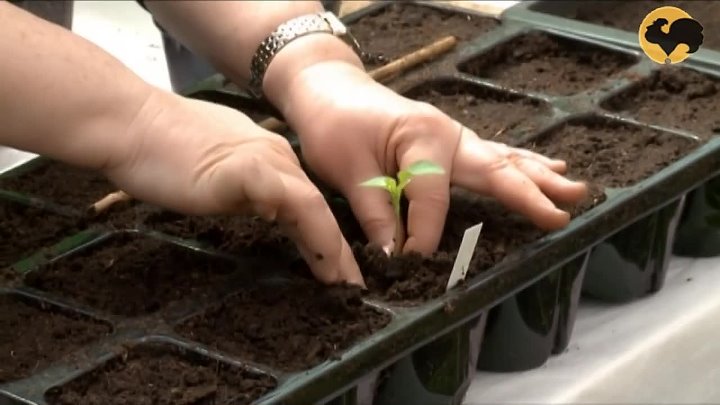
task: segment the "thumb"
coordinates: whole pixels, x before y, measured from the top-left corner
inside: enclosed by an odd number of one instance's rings
[[[390,196],[387,191],[379,188],[373,188],[362,186],[359,183],[348,186],[344,193],[349,202],[352,211],[370,243],[382,247],[385,252],[389,254],[393,251],[395,244],[394,238],[395,232],[396,220],[391,201]]]

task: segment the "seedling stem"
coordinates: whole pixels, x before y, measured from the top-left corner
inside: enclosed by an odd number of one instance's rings
[[[396,178],[388,176],[380,176],[372,178],[360,183],[360,186],[381,188],[385,189],[390,195],[396,220],[393,255],[397,255],[401,253],[406,239],[406,234],[401,207],[402,194],[405,188],[416,176],[445,173],[442,167],[428,160],[421,160],[414,163],[404,170],[399,171]]]

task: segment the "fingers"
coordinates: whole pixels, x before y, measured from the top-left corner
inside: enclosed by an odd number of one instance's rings
[[[343,189],[343,193],[348,200],[354,215],[364,232],[370,243],[381,247],[386,253],[390,254],[394,250],[395,246],[393,239],[396,225],[395,216],[389,194],[385,189],[362,187],[355,184],[351,184]],[[374,175],[381,175],[379,168]],[[366,177],[369,179],[372,175]]]
[[[531,152],[488,143],[479,139],[471,131],[464,131],[461,142],[461,146],[455,156],[453,176],[453,183],[473,191],[495,197],[510,209],[527,217],[539,227],[549,230],[553,230],[565,227],[570,220],[570,214],[557,208],[550,198],[565,201],[575,201],[583,197],[587,191],[582,183],[571,182],[548,168],[546,160]]]
[[[342,234],[334,216],[321,192],[305,177],[299,175],[283,175],[286,193],[278,213],[278,220],[287,234],[295,241],[301,254],[319,280],[326,283],[333,283],[346,282],[365,287],[359,267],[347,242]]]
[[[412,164],[421,160],[428,160],[440,166],[446,171],[442,174],[423,175],[414,177],[405,189],[405,195],[409,203],[407,218],[407,238],[403,251],[408,252],[413,251],[428,255],[437,249],[442,235],[449,206],[450,196],[450,176],[452,157],[455,151],[454,146],[458,144],[459,136],[459,127],[451,121],[443,119],[433,119],[432,115],[423,123],[422,117],[416,120],[418,124],[424,124],[418,128],[411,127],[399,129],[409,131],[408,139],[413,140],[406,145],[400,144],[397,149],[398,162],[401,169],[406,169]]]
[[[223,165],[217,169],[211,182],[214,186],[216,200],[222,205],[221,210],[236,212],[249,209],[269,220],[277,220],[283,230],[295,243],[304,259],[317,279],[325,283],[336,283],[345,282],[365,287],[363,278],[349,246],[342,234],[333,214],[319,189],[308,179],[294,158],[286,155],[293,154],[289,146],[279,147],[262,138],[251,147],[247,147],[223,161]]]

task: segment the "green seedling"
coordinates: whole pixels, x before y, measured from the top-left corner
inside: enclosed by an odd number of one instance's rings
[[[396,221],[395,236],[394,240],[395,246],[393,254],[397,255],[401,253],[405,240],[406,233],[401,208],[401,202],[402,194],[406,186],[417,176],[435,174],[445,174],[444,169],[438,165],[428,160],[421,160],[414,163],[404,170],[399,171],[396,178],[385,176],[380,176],[372,178],[360,183],[360,186],[381,188],[386,190],[391,195],[391,201],[395,214]]]

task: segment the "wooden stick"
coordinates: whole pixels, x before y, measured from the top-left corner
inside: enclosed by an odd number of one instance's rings
[[[457,43],[457,38],[453,36],[447,36],[436,41],[424,47],[410,53],[385,65],[370,71],[369,74],[375,81],[382,82],[396,76],[405,71],[428,61],[436,58],[454,48]],[[89,209],[96,214],[102,213],[114,204],[119,202],[130,201],[133,197],[122,191],[117,191],[109,194],[93,204]],[[285,130],[288,126],[284,122],[275,118],[269,118],[258,123],[258,125],[272,132],[279,132]]]
[[[415,67],[430,60],[434,59],[454,48],[457,43],[457,38],[453,36],[447,36],[436,41],[431,44],[417,50],[369,72],[369,75],[375,80],[379,82],[383,82],[398,75],[407,70]],[[272,132],[279,132],[285,130],[287,127],[285,123],[277,118],[271,117],[260,122],[258,125]]]
[[[90,211],[96,214],[102,213],[108,209],[113,205],[120,202],[123,202],[132,200],[131,196],[125,192],[121,190],[114,192],[107,195],[95,203],[90,207]]]

